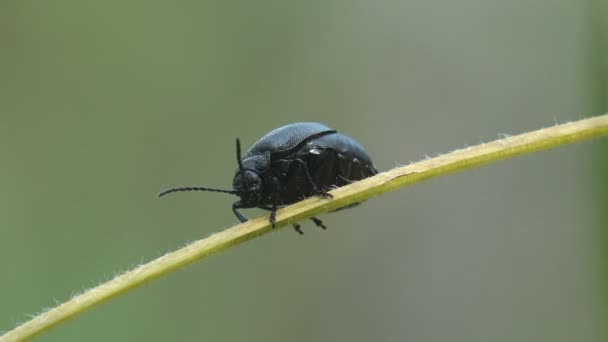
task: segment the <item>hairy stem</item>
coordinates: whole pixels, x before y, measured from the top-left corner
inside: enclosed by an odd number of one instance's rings
[[[375,176],[332,191],[333,199],[310,198],[278,211],[276,219],[278,227],[323,213],[391,191],[435,177],[505,159],[580,141],[608,134],[608,114],[600,116],[538,130],[455,151],[381,173]],[[105,283],[86,291],[24,323],[0,337],[0,342],[27,340],[81,313],[114,297],[213,254],[272,231],[266,215],[232,227],[191,244],[124,273]]]

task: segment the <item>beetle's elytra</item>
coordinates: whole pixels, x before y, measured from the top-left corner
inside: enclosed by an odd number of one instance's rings
[[[236,140],[238,166],[234,176],[232,190],[227,190],[195,186],[171,188],[161,192],[158,197],[177,191],[210,191],[234,194],[241,198],[231,206],[234,213],[241,222],[248,221],[238,210],[244,208],[259,208],[270,211],[270,222],[274,228],[277,208],[297,202],[308,197],[317,195],[331,197],[327,191],[376,174],[378,173],[365,149],[354,139],[319,123],[304,122],[290,124],[273,130],[261,138],[241,157],[241,149],[239,139]],[[318,218],[310,218],[318,227],[326,228]],[[292,224],[298,233],[302,234],[299,224]]]

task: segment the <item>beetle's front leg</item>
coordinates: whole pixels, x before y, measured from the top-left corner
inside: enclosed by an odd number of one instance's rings
[[[301,229],[301,226],[297,223],[292,223],[293,228],[301,235],[303,235],[303,233]],[[259,208],[265,210],[273,212],[272,211],[272,207],[265,206],[261,206],[257,208]]]
[[[276,203],[273,203],[270,214],[269,220],[273,229],[276,227],[276,215],[277,207]]]
[[[281,187],[279,179],[276,177],[272,177],[272,189],[271,193],[272,205],[270,209],[270,215],[269,219],[273,230],[276,226],[276,215],[277,209],[280,193],[280,187]]]
[[[237,210],[240,208],[242,208],[242,206],[240,201],[238,201],[232,204],[232,210],[235,215],[239,220],[242,223],[246,222],[248,220]]]

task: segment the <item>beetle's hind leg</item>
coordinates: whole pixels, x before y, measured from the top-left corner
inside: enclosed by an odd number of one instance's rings
[[[293,160],[293,161],[300,164],[302,167],[304,171],[305,176],[308,182],[311,186],[313,191],[313,195],[319,196],[330,199],[333,198],[333,195],[319,187],[316,184],[313,180],[311,175],[306,164],[303,160],[297,158]]]
[[[339,152],[333,148],[329,147],[327,149],[326,147],[324,152],[334,157],[335,163],[335,167],[336,177],[341,180],[347,184],[353,183],[354,181],[347,178],[346,177],[346,172],[343,168],[343,166],[340,162],[342,158],[340,156]]]
[[[334,196],[330,193],[327,191],[322,190],[318,189],[316,189],[314,195],[320,196],[327,199],[333,199]]]

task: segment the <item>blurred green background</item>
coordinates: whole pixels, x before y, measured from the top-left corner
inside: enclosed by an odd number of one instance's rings
[[[608,5],[600,0],[337,1],[33,1],[0,1],[0,331],[10,329],[37,312],[130,268],[236,223],[229,206],[235,198],[213,193],[182,194],[158,200],[155,193],[168,186],[190,184],[229,187],[235,167],[234,140],[238,135],[247,146],[271,129],[294,121],[321,121],[359,139],[381,170],[480,142],[606,112]],[[234,249],[119,297],[39,337],[46,341],[605,341],[608,297],[608,213],[608,144],[605,140],[565,147],[437,179],[375,199],[357,208],[321,217],[331,229],[323,232],[306,221],[302,238],[288,228]]]

